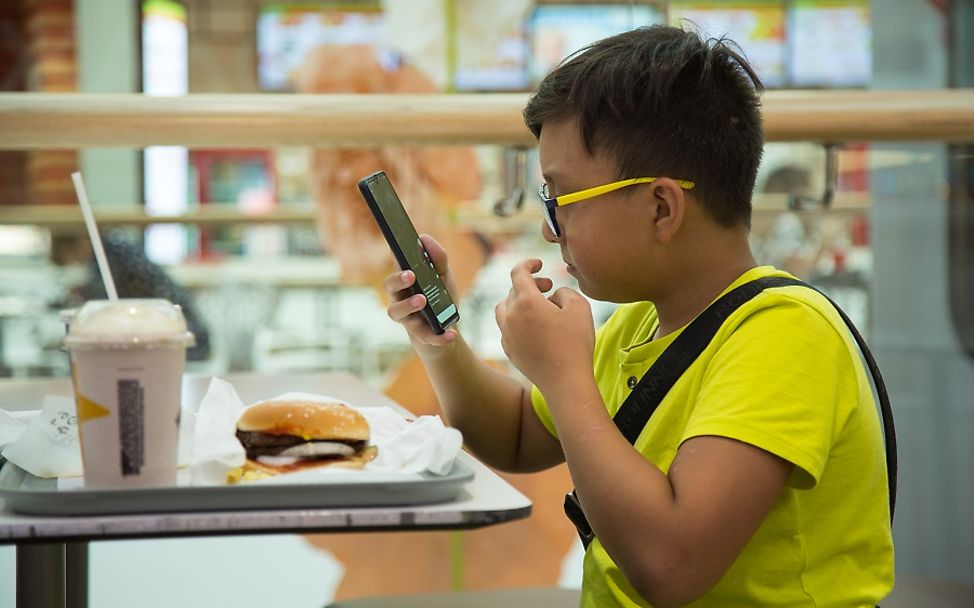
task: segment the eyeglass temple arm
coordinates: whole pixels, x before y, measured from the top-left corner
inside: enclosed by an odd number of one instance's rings
[[[562,206],[570,204],[579,200],[590,198],[618,190],[630,185],[638,183],[650,183],[658,178],[635,178],[633,179],[621,180],[613,183],[584,190],[570,194],[565,196],[557,197],[558,205]]]

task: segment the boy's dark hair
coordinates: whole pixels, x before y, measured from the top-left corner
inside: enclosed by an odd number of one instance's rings
[[[543,80],[523,111],[526,124],[538,138],[546,121],[578,118],[584,148],[591,154],[597,149],[606,153],[617,163],[620,179],[648,176],[664,176],[696,182],[694,193],[714,219],[723,226],[750,225],[752,194],[763,148],[759,93],[764,87],[745,59],[725,39],[704,41],[698,34],[667,25],[640,28],[598,41],[566,59]]]

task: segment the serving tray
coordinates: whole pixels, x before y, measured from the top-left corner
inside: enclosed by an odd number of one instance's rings
[[[355,478],[353,474],[313,483],[286,483],[282,476],[271,483],[245,483],[221,486],[182,486],[121,489],[58,489],[57,480],[37,477],[8,461],[0,469],[0,496],[8,509],[20,513],[43,515],[92,515],[270,509],[329,508],[410,505],[450,501],[456,497],[464,484],[474,479],[473,471],[457,459],[449,473],[442,476],[425,473],[417,475],[387,475],[375,481]]]

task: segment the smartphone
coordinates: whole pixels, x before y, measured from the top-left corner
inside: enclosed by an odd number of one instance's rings
[[[390,181],[384,172],[377,172],[358,181],[359,188],[401,269],[413,271],[417,279],[411,287],[412,293],[421,293],[426,296],[427,304],[421,312],[435,333],[440,334],[459,320],[459,311],[438,274],[413,225]]]

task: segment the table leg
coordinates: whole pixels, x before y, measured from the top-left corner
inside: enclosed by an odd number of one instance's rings
[[[65,608],[65,545],[61,543],[43,543],[18,545],[16,559],[16,608]]]
[[[65,603],[66,608],[87,608],[88,604],[89,573],[88,562],[88,542],[70,542],[66,544],[65,561],[65,586],[66,590]]]

